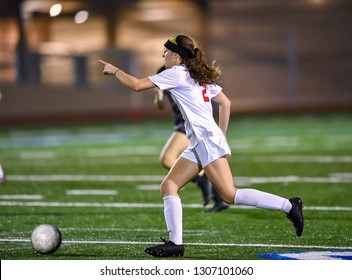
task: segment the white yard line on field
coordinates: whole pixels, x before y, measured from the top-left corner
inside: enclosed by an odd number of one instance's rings
[[[311,249],[337,250],[352,250],[352,246],[331,246],[311,245],[275,244],[264,244],[258,243],[260,244],[242,243],[201,243],[191,242],[189,243],[183,243],[186,245],[198,246],[202,246],[219,247],[219,246],[226,247],[257,247],[280,248],[288,248]],[[132,245],[139,245],[156,244],[160,244],[160,242],[147,242],[137,241],[115,240],[63,240],[62,243],[65,244],[109,244]],[[30,239],[12,238],[1,238],[0,242],[7,243],[27,243],[31,242]]]
[[[0,201],[0,206],[6,206],[43,207],[83,207],[120,208],[162,208],[164,207],[163,203],[99,203],[77,202],[30,202],[8,201]],[[305,206],[304,211],[310,210],[315,211],[352,211],[352,207],[334,206],[335,207],[321,206]],[[231,205],[231,209],[256,209],[258,208],[242,205]],[[183,204],[183,208],[205,208],[200,204]]]
[[[160,147],[148,146],[138,146],[134,147],[125,147],[105,148],[89,149],[76,152],[72,153],[68,155],[69,158],[76,157],[78,153],[88,157],[113,157],[126,156],[126,155],[130,156],[135,155],[139,156],[152,155],[158,155],[160,151]],[[27,151],[21,151],[19,154],[19,158],[25,160],[40,160],[57,159],[59,154],[56,150],[49,150]]]
[[[333,174],[329,177],[304,177],[292,175],[293,176],[288,176],[266,177],[234,177],[236,185],[241,186],[245,186],[255,184],[279,183],[285,183],[283,184],[292,183],[314,183],[318,184],[327,183],[352,183],[352,178],[341,176],[333,176]]]
[[[104,190],[100,189],[102,190],[67,190],[66,193],[68,195],[117,195],[118,193],[118,191],[114,190]]]
[[[60,174],[62,175],[6,175],[7,181],[109,181],[107,182],[116,181],[155,181],[159,182],[163,180],[164,176],[158,175],[100,175],[66,175]]]
[[[64,232],[69,231],[74,231],[95,232],[111,232],[115,231],[128,232],[126,231],[135,232],[159,232],[159,233],[165,229],[159,229],[153,228],[155,229],[149,228],[84,228],[69,227],[65,228],[60,228],[60,230]],[[219,233],[223,231],[213,230],[189,230],[185,229],[182,231],[188,235],[191,234],[200,234]]]
[[[235,162],[236,160],[245,161],[259,162],[270,163],[352,163],[352,156],[338,156],[324,155],[310,156],[296,155],[298,156],[292,155],[284,155],[280,156],[242,156],[236,157]]]
[[[106,148],[88,149],[85,154],[89,157],[117,157],[123,155],[156,155],[160,152],[160,148],[159,147],[147,146],[138,146],[134,147],[130,147],[110,148]]]
[[[60,174],[58,175],[7,175],[7,180],[10,181],[105,181],[109,182],[116,181],[125,181],[132,182],[130,181],[153,182],[160,182],[164,179],[164,175],[70,175]],[[316,183],[320,184],[325,183],[352,183],[352,176],[348,173],[335,173],[327,177],[304,177],[292,175],[290,176],[262,177],[248,177],[242,176],[234,177],[235,184],[241,186],[255,184],[278,183]]]
[[[19,200],[39,200],[43,199],[43,196],[41,195],[30,195],[20,194],[18,195],[0,195],[0,199],[9,200],[13,199],[14,200],[18,199]]]
[[[138,190],[158,190],[159,192],[160,188],[160,185],[158,184],[152,184],[154,185],[150,184],[148,184],[143,185],[137,185],[136,188]]]
[[[53,151],[22,151],[19,156],[20,156],[21,159],[26,160],[44,159],[55,159],[56,157],[56,153]]]
[[[44,168],[52,167],[72,165],[78,166],[105,165],[124,165],[122,166],[131,165],[138,165],[157,164],[157,161],[153,158],[142,156],[135,156],[131,157],[101,157],[99,158],[97,157],[93,160],[85,158],[86,157],[81,158],[77,158],[70,157],[50,159],[46,158],[43,158],[35,160],[19,160],[21,161],[11,159],[6,161],[6,166],[9,167],[30,166],[31,167],[46,167]]]
[[[245,156],[234,156],[235,160],[239,161],[262,162],[277,163],[275,162],[284,163],[308,163],[312,162],[323,163],[352,163],[352,155],[342,155],[338,156],[328,155],[312,155],[308,156],[304,155],[290,155],[268,156],[269,155],[261,156],[247,155]],[[144,149],[135,149],[133,152],[124,150],[122,151],[114,149],[98,151],[99,150],[89,150],[83,155],[85,156],[97,158],[113,158],[118,159],[122,156],[129,156],[129,158],[122,158],[125,162],[129,160],[131,156],[134,156],[134,160],[132,162],[139,160],[140,161],[145,161],[144,156],[149,155],[157,155],[159,152],[154,149],[150,149],[146,150]],[[56,152],[52,151],[36,151],[34,152],[21,152],[19,156],[21,160],[48,160],[47,162],[51,162],[49,160],[60,160],[60,157],[57,157]],[[62,159],[66,160],[74,157],[68,155]],[[73,158],[76,160],[78,158]]]
[[[154,157],[158,154],[153,147],[139,147],[138,149],[125,151],[121,151],[117,148],[105,149],[92,149],[78,153],[72,153],[65,156],[54,151],[22,151],[19,155],[19,159],[12,158],[6,161],[6,166],[9,167],[30,166],[41,167],[67,166],[68,164],[72,164],[81,166],[98,165],[124,165],[129,164],[137,165],[154,164],[158,164]],[[274,156],[237,155],[233,156],[235,163],[249,162],[261,164],[279,163],[283,164],[310,163],[328,164],[341,163],[348,164],[352,163],[352,155],[346,155],[335,156],[331,155],[312,155],[308,156],[304,155],[284,155]]]

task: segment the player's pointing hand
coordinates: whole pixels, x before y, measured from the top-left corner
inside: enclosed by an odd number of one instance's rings
[[[118,68],[115,66],[111,64],[99,59],[98,61],[103,64],[104,64],[103,74],[108,75],[115,75],[118,70],[119,72],[119,68]]]

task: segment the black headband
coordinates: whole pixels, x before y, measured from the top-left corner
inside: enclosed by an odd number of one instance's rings
[[[189,58],[193,56],[194,55],[190,53],[190,51],[185,48],[181,46],[177,45],[177,43],[174,36],[165,42],[164,46],[168,49],[178,54],[183,58]]]

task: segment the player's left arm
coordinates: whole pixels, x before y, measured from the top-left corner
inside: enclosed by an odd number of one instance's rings
[[[228,127],[231,111],[231,102],[225,94],[221,91],[220,93],[213,98],[213,101],[219,104],[219,126],[220,128],[223,132],[226,136],[226,134]]]
[[[99,60],[104,66],[103,73],[107,75],[112,75],[116,77],[121,83],[128,87],[132,90],[137,92],[149,89],[156,87],[156,85],[148,78],[147,77],[139,79],[127,73],[115,66],[111,64],[101,60]]]

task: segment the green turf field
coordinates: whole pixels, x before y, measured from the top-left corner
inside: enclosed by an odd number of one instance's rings
[[[34,260],[38,259],[67,260],[105,259],[114,260],[152,259],[142,251],[147,245],[159,243],[159,236],[168,237],[164,223],[162,202],[158,189],[158,185],[166,173],[158,161],[159,154],[172,129],[171,121],[127,124],[127,123],[0,129],[0,161],[7,176],[7,182],[0,186],[0,252],[2,260]],[[305,230],[301,238],[296,237],[292,226],[283,213],[237,206],[216,214],[205,214],[199,189],[190,182],[180,193],[184,207],[184,241],[186,245],[185,259],[210,259],[214,260],[231,259],[254,260],[267,258],[262,255],[283,252],[302,252],[333,251],[346,253],[345,259],[351,259],[352,251],[352,115],[345,114],[317,115],[242,117],[231,119],[228,138],[233,153],[230,161],[237,188],[256,188],[287,197],[301,196],[304,204]],[[34,227],[42,223],[51,223],[60,228],[64,240],[58,251],[50,255],[39,255],[31,248],[30,235]]]

